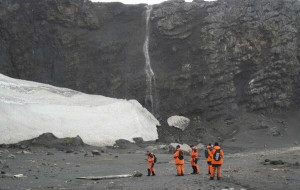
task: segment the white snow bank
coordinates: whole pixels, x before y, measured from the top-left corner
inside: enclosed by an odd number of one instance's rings
[[[60,88],[49,85],[33,82],[9,78],[9,77],[0,74],[0,144],[16,143],[20,141],[37,137],[43,133],[50,132],[59,138],[80,136],[85,143],[98,146],[113,145],[116,140],[121,139],[125,139],[133,142],[132,138],[137,137],[141,137],[145,140],[154,140],[158,138],[156,126],[160,124],[153,115],[144,108],[135,100],[129,100],[115,99],[97,95],[90,95],[64,88]]]
[[[172,116],[168,118],[167,121],[168,125],[171,126],[181,129],[183,132],[189,124],[190,123],[190,119],[182,116]]]

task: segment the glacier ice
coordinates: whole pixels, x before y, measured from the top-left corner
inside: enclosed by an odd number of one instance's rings
[[[98,146],[113,145],[117,139],[125,139],[133,142],[132,138],[137,137],[142,137],[145,141],[158,139],[156,126],[160,125],[154,116],[144,108],[141,105],[138,101],[134,100],[115,99],[98,95],[90,95],[76,91],[64,88],[60,88],[49,85],[28,81],[10,78],[4,75],[0,74],[0,144],[16,143],[23,140],[34,138],[43,133],[50,132],[59,138],[72,137],[79,135],[85,143]]]

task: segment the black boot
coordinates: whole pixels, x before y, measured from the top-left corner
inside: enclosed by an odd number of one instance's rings
[[[196,174],[197,174],[197,167],[195,166],[193,166],[193,173]]]
[[[155,176],[156,175],[153,171],[152,174],[152,176]]]
[[[195,174],[195,168],[196,167],[192,166],[193,172],[190,174]]]
[[[150,176],[151,172],[149,168],[148,170],[148,175],[146,176]]]

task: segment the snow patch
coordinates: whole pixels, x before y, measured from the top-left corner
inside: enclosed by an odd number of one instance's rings
[[[125,139],[133,142],[133,137],[142,137],[145,141],[156,140],[158,137],[156,126],[160,125],[156,118],[136,100],[127,100],[110,98],[98,95],[90,95],[64,88],[60,88],[49,85],[33,82],[9,78],[9,77],[0,74],[0,144],[16,143],[20,141],[37,137],[43,133],[50,132],[59,138],[72,137],[79,135],[85,143],[98,146],[113,145],[117,139]]]
[[[180,116],[174,115],[176,116],[172,116],[167,119],[167,122],[169,126],[171,126],[181,129],[183,132],[189,124],[190,123],[190,119],[182,116]]]

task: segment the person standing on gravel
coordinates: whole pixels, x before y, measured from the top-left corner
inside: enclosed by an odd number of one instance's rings
[[[213,145],[210,143],[209,143],[206,148],[205,151],[205,155],[207,163],[208,173],[210,176],[212,165],[211,160],[212,162],[212,158],[210,154],[210,153],[213,149]]]
[[[177,145],[176,147],[176,151],[173,156],[175,160],[175,163],[177,171],[177,176],[184,176],[184,156],[183,151],[180,147],[180,145]]]
[[[214,148],[210,153],[211,158],[212,156],[212,167],[210,176],[210,180],[213,180],[215,175],[215,171],[217,168],[217,179],[220,180],[221,178],[221,166],[223,163],[224,154],[223,151],[217,142],[216,142],[214,146]]]
[[[191,160],[190,160],[193,171],[191,174],[199,174],[199,167],[197,163],[198,161],[198,148],[197,146],[191,145],[191,149],[192,149],[190,154]]]
[[[146,176],[151,176],[152,173],[152,177],[153,176],[157,175],[155,174],[154,163],[156,162],[156,158],[153,152],[149,152],[148,155],[148,160],[147,158],[148,162],[148,167],[147,171],[148,169],[148,175]]]

